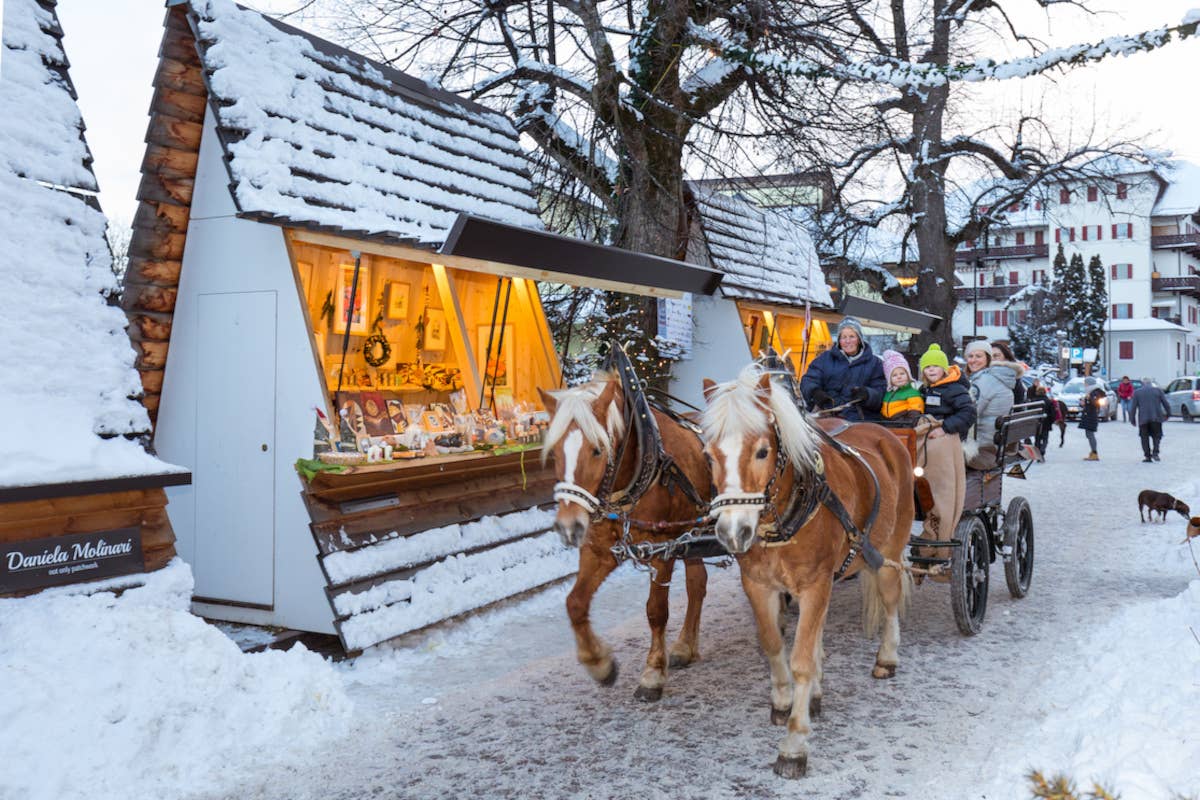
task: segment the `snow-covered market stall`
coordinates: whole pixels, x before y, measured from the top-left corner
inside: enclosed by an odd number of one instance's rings
[[[195,608],[208,617],[339,634],[347,650],[355,650],[566,576],[575,570],[575,559],[548,530],[552,473],[541,465],[539,443],[546,417],[535,390],[559,386],[561,372],[534,281],[551,281],[667,297],[714,291],[721,276],[712,270],[545,233],[515,128],[504,116],[225,0],[168,2],[125,295],[160,454],[193,468],[195,484],[172,495],[172,518],[196,580]]]
[[[696,330],[690,351],[674,366],[671,393],[692,405],[703,406],[701,388],[704,377],[720,382],[734,379],[746,361],[772,348],[779,353],[787,353],[799,377],[810,362],[832,345],[830,327],[846,316],[856,316],[867,328],[912,333],[933,328],[940,320],[932,315],[871,299],[847,295],[835,304],[818,259],[818,254],[801,218],[783,211],[759,207],[741,196],[694,184],[690,188],[694,220],[688,260],[720,271],[724,277],[716,294],[691,298]]]
[[[137,584],[137,576],[163,567],[175,556],[174,535],[166,512],[164,486],[187,484],[190,474],[147,454],[142,444],[151,426],[145,411],[131,396],[141,391],[122,313],[105,300],[118,289],[105,232],[105,219],[95,198],[97,188],[53,0],[7,0],[4,5],[0,84],[0,308],[0,417],[4,422],[0,446],[0,596],[24,594],[50,586],[106,579]]]

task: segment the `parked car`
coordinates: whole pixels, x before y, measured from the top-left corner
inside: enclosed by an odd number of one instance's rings
[[[1172,416],[1178,415],[1185,422],[1191,422],[1200,415],[1200,378],[1194,377],[1181,377],[1171,381],[1164,390]]]
[[[1081,410],[1081,403],[1085,395],[1098,387],[1105,391],[1105,396],[1100,414],[1100,421],[1109,421],[1117,419],[1119,406],[1115,392],[1106,385],[1099,377],[1078,377],[1070,380],[1053,394],[1056,399],[1063,401],[1066,406],[1068,419],[1073,419],[1079,417]]]

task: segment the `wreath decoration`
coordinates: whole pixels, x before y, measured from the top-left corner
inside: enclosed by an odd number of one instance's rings
[[[378,367],[390,360],[391,352],[391,346],[387,339],[381,331],[377,330],[364,340],[363,349],[364,358],[367,364],[373,367]]]

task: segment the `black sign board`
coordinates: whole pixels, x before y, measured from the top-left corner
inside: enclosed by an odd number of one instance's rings
[[[118,529],[13,542],[0,542],[0,594],[80,582],[145,571],[140,527]]]

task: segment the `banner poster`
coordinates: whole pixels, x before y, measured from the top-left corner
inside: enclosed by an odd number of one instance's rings
[[[0,594],[94,580],[145,571],[140,527],[128,527],[103,531],[0,543]]]
[[[660,298],[658,302],[658,338],[674,347],[678,358],[687,360],[691,357],[693,337],[692,295],[686,292],[680,299]]]

